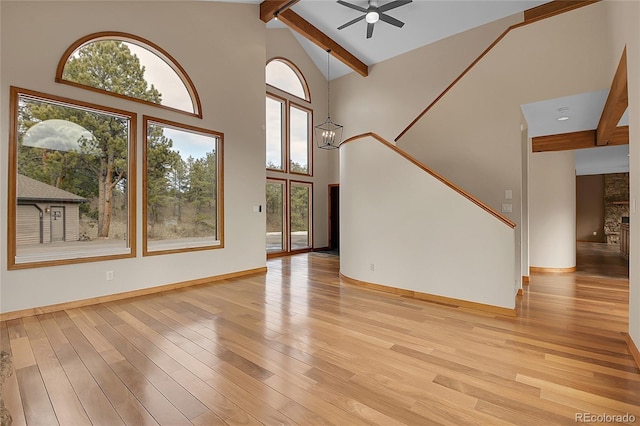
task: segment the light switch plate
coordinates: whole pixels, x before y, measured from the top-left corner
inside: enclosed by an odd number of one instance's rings
[[[505,190],[505,199],[512,199],[513,197],[513,195],[512,190]]]
[[[512,204],[502,204],[502,213],[512,213]]]

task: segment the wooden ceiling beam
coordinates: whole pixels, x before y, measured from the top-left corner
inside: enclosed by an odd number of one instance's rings
[[[541,152],[558,151],[591,148],[599,147],[596,143],[596,130],[588,130],[569,133],[535,137],[532,138],[532,152]],[[609,141],[609,145],[623,145],[629,143],[629,126],[622,126],[617,128],[613,131]]]
[[[288,9],[278,14],[278,19],[291,29],[295,31],[326,51],[330,50],[332,55],[339,60],[365,78],[368,74],[368,66],[353,55],[332,39],[292,10]]]
[[[277,15],[292,6],[300,0],[264,0],[260,5],[260,18],[263,22],[267,23]]]
[[[621,126],[616,128],[613,132],[609,141],[608,145],[624,145],[629,144],[629,126]]]
[[[557,151],[588,148],[595,147],[595,130],[589,130],[585,131],[581,131],[568,133],[534,137],[532,139],[532,152],[540,152]]]
[[[597,129],[596,141],[598,146],[603,146],[609,144],[613,134],[621,118],[628,106],[627,62],[626,55],[626,47],[623,52],[610,89]]]
[[[598,0],[555,0],[524,11],[524,22],[526,23],[550,17],[559,14],[587,5],[597,2]]]

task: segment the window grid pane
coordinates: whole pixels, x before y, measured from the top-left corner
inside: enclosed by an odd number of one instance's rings
[[[309,162],[310,140],[310,112],[292,105],[291,104],[289,117],[290,127],[290,173],[310,174]]]
[[[284,170],[284,137],[285,115],[284,102],[267,96],[266,101],[266,165],[267,169],[280,170]]]
[[[219,224],[219,175],[220,163],[219,154],[220,138],[215,132],[197,131],[191,128],[187,129],[145,117],[146,145],[145,155],[146,167],[145,172],[146,196],[145,213],[146,225],[144,232],[145,253],[211,248],[220,245]]]

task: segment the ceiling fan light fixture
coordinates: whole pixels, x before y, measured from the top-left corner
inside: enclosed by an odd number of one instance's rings
[[[378,0],[367,0],[368,7],[364,7],[359,5],[353,4],[343,0],[337,0],[337,3],[341,5],[357,11],[362,14],[337,28],[336,29],[341,30],[354,24],[364,20],[366,23],[366,38],[368,39],[372,37],[375,24],[381,21],[401,29],[405,23],[385,13],[387,12],[410,3],[414,0],[393,0],[384,4],[379,7]]]
[[[376,11],[369,11],[366,15],[365,19],[367,23],[373,24],[379,21],[379,13]]]

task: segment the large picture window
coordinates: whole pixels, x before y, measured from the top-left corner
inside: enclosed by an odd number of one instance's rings
[[[58,264],[109,258],[132,257],[135,253],[135,143],[134,139],[135,115],[129,112],[79,102],[11,87],[11,115],[9,177],[10,198],[9,213],[8,264],[10,269]]]
[[[144,223],[143,230],[143,252],[146,255],[223,247],[222,228],[223,209],[222,202],[222,156],[223,134],[216,132],[149,117],[144,117],[144,128],[145,140],[143,181],[145,182],[143,210]]]

